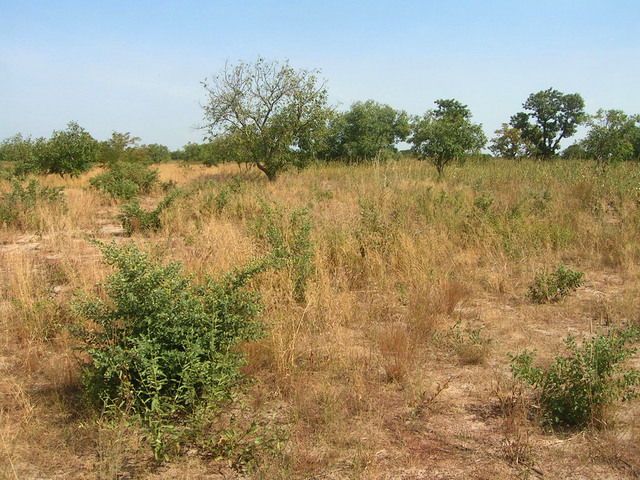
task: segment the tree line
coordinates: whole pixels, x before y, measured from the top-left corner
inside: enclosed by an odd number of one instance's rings
[[[317,70],[295,69],[286,62],[268,61],[260,57],[255,61],[228,65],[218,74],[202,82],[208,98],[203,106],[206,141],[201,144],[190,143],[174,152],[159,144],[140,145],[140,139],[128,133],[113,132],[112,138],[100,143],[75,122],[69,123],[66,130],[54,131],[50,139],[24,137],[19,134],[4,140],[0,146],[0,161],[14,163],[16,175],[30,172],[75,175],[85,171],[96,162],[106,165],[122,162],[158,163],[173,158],[213,165],[227,162],[254,165],[273,181],[281,171],[291,167],[301,168],[313,161],[339,161],[354,163],[374,159],[388,159],[401,155],[397,147],[400,142],[409,143],[411,155],[432,161],[441,177],[446,165],[455,160],[480,153],[487,145],[494,156],[517,159],[529,157],[547,159],[561,156],[594,159],[603,166],[614,161],[640,159],[640,115],[629,115],[620,110],[598,110],[595,115],[586,115],[584,99],[577,93],[566,94],[551,88],[530,95],[523,104],[523,111],[515,114],[495,132],[495,137],[488,141],[480,124],[473,123],[470,108],[455,99],[437,99],[434,107],[419,117],[372,100],[354,102],[348,110],[341,112],[329,105],[326,83],[319,79]],[[581,124],[589,128],[584,139],[561,151],[560,142],[573,136]]]

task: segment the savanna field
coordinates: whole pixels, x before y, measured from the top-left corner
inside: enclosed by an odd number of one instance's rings
[[[540,390],[512,374],[513,356],[536,349],[533,365],[547,368],[568,351],[565,339],[575,337],[578,346],[608,332],[640,327],[640,171],[636,162],[613,163],[604,170],[590,161],[477,159],[449,166],[441,181],[430,161],[402,160],[361,165],[328,164],[283,173],[272,183],[258,172],[229,165],[214,167],[174,162],[157,165],[160,181],[136,202],[113,200],[88,182],[100,169],[76,177],[38,176],[34,193],[17,194],[10,180],[0,182],[3,199],[0,246],[0,477],[11,479],[209,479],[381,479],[466,478],[627,479],[640,477],[640,400],[606,402],[579,428],[548,420],[541,404]],[[256,334],[229,349],[245,355],[241,378],[233,378],[232,397],[212,397],[189,418],[179,409],[144,419],[125,394],[120,403],[96,408],[83,387],[82,368],[91,360],[79,331],[98,336],[102,330],[77,303],[89,297],[111,304],[106,287],[115,266],[105,263],[104,245],[127,247],[133,242],[156,266],[181,261],[183,274],[196,284],[259,264],[245,285],[256,297],[237,296],[255,310]],[[585,275],[565,296],[534,301],[535,280],[563,268]],[[624,368],[640,368],[637,352],[623,359]],[[142,402],[150,413],[160,408],[152,395]]]

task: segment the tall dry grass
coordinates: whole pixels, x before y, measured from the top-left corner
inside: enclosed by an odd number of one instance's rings
[[[406,160],[367,165],[324,165],[284,174],[273,184],[254,173],[243,174],[234,166],[211,168],[166,164],[158,166],[162,182],[173,182],[186,193],[161,215],[161,230],[124,237],[116,219],[118,204],[90,189],[87,175],[77,179],[41,178],[43,184],[65,187],[66,209],[39,211],[42,222],[36,232],[3,225],[0,249],[2,336],[3,401],[7,404],[0,419],[0,469],[7,477],[49,476],[76,468],[78,477],[114,478],[124,472],[153,478],[137,433],[124,424],[113,424],[93,415],[80,402],[79,362],[64,326],[82,321],[71,314],[68,307],[75,291],[95,292],[108,273],[89,238],[135,242],[164,260],[180,260],[194,275],[217,274],[269,252],[270,243],[260,236],[268,208],[281,213],[270,220],[288,242],[301,234],[290,220],[294,211],[306,210],[311,220],[312,271],[301,297],[296,290],[296,268],[290,265],[264,273],[253,282],[265,302],[262,318],[270,335],[243,347],[249,360],[244,372],[257,381],[245,391],[265,438],[277,429],[287,429],[288,446],[254,449],[249,466],[258,478],[300,478],[340,471],[355,478],[383,478],[414,461],[415,430],[428,428],[429,420],[462,409],[470,385],[489,385],[508,370],[505,352],[533,345],[551,356],[567,329],[586,331],[594,325],[622,322],[635,316],[640,244],[640,174],[636,164],[621,164],[599,173],[589,162],[478,161],[450,167],[441,183],[429,163]],[[586,272],[590,294],[559,307],[533,307],[524,300],[526,288],[539,268],[555,268],[559,261]],[[37,434],[50,429],[42,460],[25,453],[39,444]],[[155,206],[165,194],[158,188],[142,205]],[[478,388],[474,402],[492,402],[487,389]],[[510,438],[511,454],[531,450]],[[452,386],[435,399],[444,381]],[[207,452],[191,452],[206,462]],[[69,412],[83,413],[69,419]]]

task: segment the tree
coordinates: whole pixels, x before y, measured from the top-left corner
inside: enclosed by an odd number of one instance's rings
[[[563,150],[561,154],[562,158],[569,159],[574,159],[583,160],[593,158],[585,149],[580,141],[579,143],[575,143]]]
[[[626,160],[634,157],[634,137],[640,121],[640,115],[628,115],[620,110],[607,110],[599,109],[595,115],[588,118],[586,123],[590,128],[582,144],[588,154],[594,157],[601,166],[616,160]]]
[[[21,162],[28,161],[33,157],[34,143],[30,137],[23,137],[21,133],[17,134],[7,138],[0,143],[0,162]]]
[[[42,168],[38,161],[38,152],[42,151],[42,145],[47,142],[41,138],[34,141],[28,136],[24,137],[19,133],[4,140],[0,145],[0,163],[7,162],[13,164],[13,173],[18,176],[23,176],[29,173],[42,173]]]
[[[212,139],[226,136],[234,141],[246,162],[256,165],[272,182],[280,172],[294,162],[295,157],[303,153],[299,147],[299,140],[327,119],[327,94],[324,84],[318,84],[315,70],[294,70],[287,61],[282,64],[259,57],[255,62],[249,63],[240,62],[237,66],[227,65],[222,73],[202,83],[208,95],[208,101],[203,107],[207,130]]]
[[[560,147],[559,143],[561,139],[570,137],[576,133],[578,125],[584,121],[585,115],[583,98],[578,94],[564,94],[554,89],[550,88],[531,95],[523,105],[524,109],[533,113],[520,112],[511,117],[510,123],[512,127],[520,129],[522,138],[532,143],[535,147],[535,155],[547,158],[555,156]],[[532,118],[536,123],[530,123]]]
[[[159,144],[153,144],[146,145],[146,153],[152,163],[157,164],[166,162],[171,160],[171,155],[169,150],[166,146]]]
[[[487,140],[481,125],[471,123],[471,112],[467,107],[456,100],[436,100],[438,108],[427,112],[422,118],[417,119],[413,126],[413,135],[409,140],[413,145],[412,150],[421,158],[430,157],[437,169],[439,179],[443,176],[445,166],[453,160],[465,155],[479,152],[484,146]]]
[[[101,147],[99,157],[102,164],[110,166],[120,162],[126,162],[133,163],[137,162],[145,164],[151,163],[152,160],[148,154],[147,147],[139,145],[140,137],[131,136],[131,132],[122,133],[113,131],[110,139],[101,143]]]
[[[530,155],[534,148],[531,142],[523,138],[521,130],[514,127],[510,127],[508,123],[503,123],[501,129],[495,130],[496,137],[492,138],[489,148],[494,155],[503,158],[508,158],[519,159]]]
[[[406,139],[411,133],[407,112],[395,110],[388,105],[379,104],[371,99],[364,102],[354,102],[349,111],[339,115],[332,121],[329,128],[330,132],[328,143],[328,156],[332,158],[345,158],[351,161],[375,157],[384,152],[396,152],[395,144]]]
[[[98,142],[87,132],[75,122],[70,122],[65,131],[54,131],[50,139],[37,148],[38,163],[45,173],[64,175],[69,174],[73,176],[83,173],[89,170],[97,157],[99,146]]]

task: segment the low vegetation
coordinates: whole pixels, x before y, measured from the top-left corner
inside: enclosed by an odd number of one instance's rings
[[[529,286],[527,296],[535,303],[547,303],[561,300],[584,283],[584,272],[576,271],[567,268],[561,263],[556,270],[550,273],[544,271],[536,273],[534,284]]]
[[[637,352],[637,348],[627,346],[639,339],[639,331],[632,328],[619,331],[612,329],[589,340],[585,340],[580,348],[574,337],[570,335],[565,341],[569,355],[557,355],[553,364],[546,369],[532,366],[535,352],[524,352],[512,358],[511,368],[515,377],[522,380],[536,389],[545,422],[554,425],[582,426],[587,425],[606,426],[606,415],[616,401],[634,399],[638,394],[637,388],[640,383],[640,371],[634,368],[625,369],[621,366],[625,360]]]
[[[158,183],[125,201],[92,188],[91,179],[109,170],[106,164],[78,176],[34,175],[20,184],[0,179],[1,198],[18,217],[0,224],[0,372],[0,476],[8,478],[360,478],[494,478],[527,477],[570,478],[578,470],[583,478],[632,478],[640,469],[640,404],[637,393],[640,262],[640,174],[634,162],[612,163],[602,170],[595,161],[469,158],[464,164],[451,159],[442,178],[430,162],[406,158],[389,161],[314,164],[299,172],[282,171],[272,183],[260,172],[228,164],[211,167],[173,162],[156,165]]]

